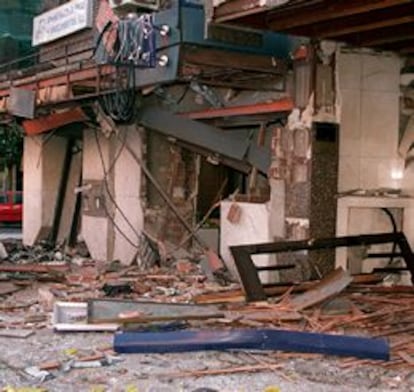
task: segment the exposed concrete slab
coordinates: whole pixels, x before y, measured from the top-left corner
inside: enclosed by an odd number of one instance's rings
[[[241,210],[240,220],[234,223],[230,222],[227,218],[232,202],[230,201],[221,201],[221,218],[220,225],[221,229],[220,238],[220,253],[227,267],[233,276],[238,277],[237,270],[232,256],[229,247],[235,245],[240,245],[269,242],[274,240],[270,230],[270,216],[269,205],[266,203],[247,203],[243,202],[237,203]],[[257,255],[251,257],[257,266],[266,266],[275,264],[275,255],[269,255]],[[262,283],[274,282],[278,275],[273,271],[267,271],[259,273]]]
[[[93,258],[106,261],[115,259],[124,264],[129,264],[135,260],[140,242],[139,241],[140,234],[143,228],[143,212],[141,204],[141,169],[126,148],[126,143],[141,157],[142,145],[140,135],[135,125],[131,126],[120,126],[117,131],[118,135],[113,134],[108,138],[98,131],[84,130],[83,163],[83,184],[94,184],[94,191],[85,192],[84,198],[99,196],[103,201],[102,214],[92,214],[83,208],[82,235]],[[102,164],[103,158],[105,171]],[[96,138],[98,138],[99,150]]]
[[[27,245],[31,245],[34,243],[41,228],[42,222],[42,202],[41,198],[42,180],[42,166],[41,162],[42,146],[42,136],[36,136],[32,137],[24,137],[24,150],[23,171],[24,175],[23,180],[24,197],[23,212],[23,242]]]
[[[115,140],[117,150],[115,155],[118,155],[120,149],[122,149],[116,162],[114,169],[114,186],[116,202],[118,207],[115,210],[114,220],[119,229],[114,231],[114,241],[113,258],[119,260],[124,264],[129,264],[134,260],[137,253],[137,248],[134,244],[139,246],[139,237],[142,231],[144,224],[144,216],[140,198],[141,184],[141,168],[128,151],[120,140]],[[142,155],[142,143],[140,134],[136,125],[120,127],[119,139],[124,140],[134,151],[140,158]]]
[[[64,138],[52,136],[45,140],[43,135],[41,136],[25,137],[24,144],[24,182],[23,186],[24,192],[23,217],[23,242],[27,245],[33,245],[39,239],[39,235],[45,235],[52,225],[55,209],[56,201],[65,153],[67,140]]]
[[[82,218],[82,236],[84,240],[93,259],[102,261],[109,260],[107,241],[108,241],[108,219],[104,218],[87,216],[84,215]]]
[[[102,133],[97,132],[97,135],[100,147],[100,152],[99,152],[94,130],[86,129],[83,134],[83,184],[87,185],[95,181],[102,181],[104,178],[104,171],[100,156],[101,151],[103,161],[105,162],[105,166],[108,167],[109,159],[109,142]],[[82,236],[88,248],[92,258],[103,261],[109,259],[108,244],[109,239],[108,219],[102,215],[102,217],[89,215],[85,209],[86,205],[85,198],[89,198],[87,190],[83,195],[82,229],[81,230]],[[100,189],[103,195],[104,190],[103,185]]]

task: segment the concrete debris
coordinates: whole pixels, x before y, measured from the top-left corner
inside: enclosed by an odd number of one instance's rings
[[[89,261],[86,258],[78,256],[76,256],[72,258],[71,263],[79,267],[81,267]]]
[[[186,260],[178,260],[175,265],[177,270],[179,273],[188,274],[192,272],[194,268],[193,264],[190,262]]]
[[[102,360],[97,360],[93,361],[80,361],[72,362],[71,364],[71,368],[75,369],[88,368],[94,368],[101,367],[105,365],[105,362]]]
[[[144,334],[147,339],[154,334],[209,331],[210,336],[218,336],[225,331],[257,331],[265,328],[271,332],[283,329],[293,333],[300,330],[300,336],[334,336],[345,340],[355,334],[383,342],[388,336],[391,351],[390,362],[378,361],[382,369],[411,369],[414,355],[414,340],[411,334],[413,322],[413,290],[378,286],[382,278],[377,274],[350,277],[342,271],[322,279],[320,283],[313,281],[266,288],[266,294],[271,296],[267,302],[245,304],[243,292],[238,284],[220,286],[215,279],[207,279],[204,269],[211,273],[212,269],[204,255],[206,266],[192,258],[182,257],[168,267],[154,267],[142,272],[139,266],[126,267],[116,262],[104,265],[84,256],[65,254],[64,260],[57,264],[57,249],[50,255],[54,262],[25,260],[0,264],[0,269],[5,266],[8,282],[13,286],[4,291],[5,300],[0,309],[0,342],[16,342],[36,346],[33,352],[39,354],[28,363],[34,365],[26,369],[27,360],[20,369],[25,369],[24,374],[37,382],[59,382],[66,377],[75,378],[77,373],[89,374],[92,384],[105,385],[106,376],[94,377],[95,372],[107,372],[108,367],[114,368],[114,377],[131,373],[131,365],[119,364],[121,360],[130,361],[112,352],[113,348],[108,339],[113,332]],[[307,353],[293,352],[282,354],[273,350],[264,355],[277,355],[276,363],[254,362],[228,363],[191,370],[180,367],[177,371],[164,373],[165,378],[188,378],[237,374],[280,371],[288,367],[293,358],[298,361],[307,359]],[[372,359],[341,359],[338,366],[348,370],[373,365]],[[60,339],[62,349],[54,356],[41,343],[43,334],[48,334],[50,340]],[[205,318],[195,312],[197,302],[217,303]],[[93,350],[92,342],[99,331],[105,332],[100,339],[102,348]],[[53,332],[88,332],[89,338],[73,333],[53,336]],[[94,315],[101,317],[100,324],[92,324],[88,318]],[[189,310],[184,316],[175,309],[179,306]],[[20,331],[24,331],[19,340],[13,335]],[[49,315],[53,304],[53,315],[49,322]],[[394,379],[390,378],[384,384],[393,383]],[[117,322],[107,323],[111,317]],[[77,257],[83,262],[72,262]],[[154,343],[148,340],[145,347]]]
[[[232,203],[229,209],[228,213],[226,217],[228,221],[234,224],[235,224],[239,223],[242,213],[242,208],[236,203]]]
[[[48,371],[39,369],[37,366],[33,366],[25,368],[24,372],[33,378],[38,382],[44,382],[53,378],[53,375],[49,372]]]
[[[1,241],[0,244],[0,260],[3,260],[8,258],[8,253],[3,243]]]
[[[38,290],[38,299],[39,303],[45,311],[49,312],[52,311],[54,303],[56,299],[55,295],[51,292],[50,288],[46,287],[40,287]]]
[[[33,246],[28,246],[22,245],[21,241],[9,239],[0,244],[0,258],[15,263],[23,264],[28,263],[36,263],[56,261],[57,262],[70,262],[74,259],[81,257],[88,258],[89,254],[85,244],[81,242],[76,245],[76,248],[68,248],[62,245],[53,246],[45,241],[41,241]],[[4,252],[3,254],[2,247],[4,247]]]

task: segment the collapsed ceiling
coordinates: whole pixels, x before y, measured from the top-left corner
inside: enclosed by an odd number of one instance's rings
[[[214,20],[218,22],[235,24],[301,36],[340,41],[356,46],[369,47],[376,49],[396,51],[402,55],[414,54],[414,0],[292,0],[288,1],[262,0],[230,0],[221,3],[214,9]]]

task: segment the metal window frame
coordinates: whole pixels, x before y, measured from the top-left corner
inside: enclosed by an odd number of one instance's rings
[[[395,233],[386,233],[324,238],[293,241],[275,242],[235,246],[230,247],[247,301],[262,301],[268,299],[258,275],[258,270],[252,259],[251,255],[288,252],[303,250],[331,249],[339,247],[345,247],[360,246],[389,243],[396,243],[400,250],[399,256],[403,258],[407,268],[411,274],[411,279],[414,284],[414,255],[405,235],[400,231]],[[382,257],[380,253],[378,257]]]

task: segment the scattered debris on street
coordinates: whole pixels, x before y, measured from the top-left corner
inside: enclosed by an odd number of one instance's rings
[[[215,368],[160,372],[157,377],[170,380],[243,373],[274,372],[278,374],[289,373],[289,362],[326,355],[335,359],[336,366],[346,372],[380,367],[388,371],[394,369],[406,375],[410,374],[414,361],[414,339],[413,288],[409,286],[385,286],[381,284],[385,274],[376,273],[352,276],[340,269],[319,281],[311,281],[288,285],[277,284],[267,302],[246,302],[243,292],[236,283],[225,286],[207,279],[200,266],[192,260],[180,260],[176,267],[156,267],[144,273],[136,266],[124,267],[114,264],[109,268],[86,257],[82,268],[68,260],[58,263],[44,259],[36,263],[27,263],[23,260],[5,261],[1,263],[3,287],[0,320],[0,340],[9,346],[23,341],[33,344],[45,334],[56,334],[62,344],[70,334],[70,341],[83,340],[84,333],[105,337],[107,343],[105,347],[79,345],[75,348],[67,347],[59,353],[49,348],[42,355],[43,347],[38,347],[39,359],[13,370],[20,378],[47,386],[76,372],[109,367],[120,368],[134,352],[149,355],[178,355],[185,356],[187,352],[211,350],[237,356],[243,353],[252,358],[267,357],[264,361]],[[109,293],[105,288],[114,280],[130,288]],[[1,363],[7,363],[7,356],[0,359]],[[20,362],[24,358],[15,357],[14,361]]]

